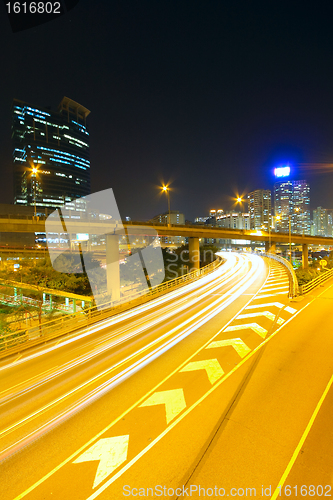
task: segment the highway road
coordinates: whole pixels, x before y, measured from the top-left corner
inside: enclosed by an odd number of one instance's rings
[[[270,371],[271,362],[265,358],[271,349],[275,357],[282,348],[270,348],[282,337],[288,343],[295,337],[284,333],[303,315],[303,308],[308,302],[290,303],[288,296],[288,280],[284,267],[274,262],[266,262],[259,256],[226,253],[226,263],[213,273],[183,288],[61,340],[4,361],[0,365],[1,388],[0,397],[1,425],[0,429],[1,499],[66,499],[121,498],[134,495],[142,488],[164,485],[172,489],[197,481],[199,472],[209,482],[209,471],[215,471],[221,485],[221,457],[211,465],[208,457],[222,446],[227,452],[222,460],[230,480],[234,474],[226,465],[234,463],[240,449],[219,444],[229,433],[220,433],[231,411],[240,408],[246,399],[250,399],[242,410],[243,420],[257,407],[267,402],[267,393],[254,386],[254,396],[246,397],[260,368],[265,365],[265,390],[271,392],[281,390]],[[234,428],[231,435],[245,446],[247,435]],[[322,388],[323,376],[311,400],[310,407]],[[249,477],[261,477],[249,464],[247,470]],[[282,370],[289,371],[287,360]],[[282,470],[287,460],[281,459]],[[302,430],[303,421],[296,427]]]

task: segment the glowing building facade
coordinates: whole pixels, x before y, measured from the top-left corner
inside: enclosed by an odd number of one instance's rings
[[[268,230],[269,227],[271,227],[271,191],[269,190],[258,189],[248,194],[248,208],[250,216],[250,229],[263,229]]]
[[[287,180],[285,181],[279,182],[274,185],[274,201],[275,223],[275,230],[278,232],[289,232],[289,226],[292,233],[305,234],[310,234],[311,229],[310,210],[310,188],[308,183],[304,180],[291,181]]]
[[[89,132],[85,120],[91,111],[65,96],[58,107],[58,111],[52,111],[47,108],[38,108],[19,100],[14,99],[12,107],[13,168],[14,172],[14,204],[36,207],[36,214],[48,212],[69,202],[73,202],[73,211],[81,212],[85,210],[84,201],[77,199],[90,194]]]

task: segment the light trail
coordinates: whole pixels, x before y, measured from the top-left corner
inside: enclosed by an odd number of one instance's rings
[[[218,287],[223,285],[228,277],[234,275],[239,269],[239,263],[236,265],[236,260],[240,257],[228,252],[219,252],[218,254],[225,257],[227,259],[223,266],[210,274],[178,289],[170,292],[162,296],[152,300],[145,304],[139,305],[132,309],[124,312],[112,317],[97,322],[95,327],[83,327],[80,334],[76,333],[69,338],[53,346],[45,348],[16,362],[16,366],[44,355],[79,340],[83,339],[108,327],[112,327],[117,324],[146,312],[171,301],[178,297],[188,294],[190,292],[196,293],[199,289],[204,290],[209,290],[212,285],[212,282],[216,282]],[[0,367],[0,371],[6,370],[12,368],[9,364]],[[185,303],[190,299],[187,297],[182,299]],[[162,310],[158,310],[156,314],[158,317]]]
[[[4,449],[0,458],[5,458],[41,435],[86,406],[109,391],[175,345],[211,319],[245,292],[248,287],[261,275],[264,265],[263,260],[256,256],[249,256],[252,266],[249,272],[240,281],[218,298],[188,319],[146,345],[115,365],[76,387],[24,418],[3,430],[0,434],[1,438],[31,421],[92,385],[101,381],[105,377],[109,378],[90,391],[61,413],[40,426],[35,430]],[[238,273],[244,272],[248,267],[248,261],[243,256],[238,264]],[[109,379],[110,374],[129,362],[133,363]],[[68,370],[67,366],[58,371],[62,374]],[[234,275],[229,278],[235,280]]]

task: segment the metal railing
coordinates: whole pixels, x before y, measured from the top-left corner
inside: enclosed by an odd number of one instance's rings
[[[70,333],[81,328],[85,327],[146,302],[197,279],[201,276],[208,274],[214,271],[223,261],[219,256],[215,261],[200,269],[196,270],[152,288],[147,292],[138,293],[128,296],[124,299],[101,305],[88,308],[82,311],[39,324],[31,328],[25,329],[15,332],[0,334],[0,359],[9,355],[22,352],[21,351],[56,338]]]
[[[333,277],[333,269],[326,271],[322,274],[316,278],[313,279],[307,283],[304,284],[300,286],[300,294],[303,295],[309,292],[315,288],[315,287],[319,286],[324,282]]]
[[[299,287],[297,277],[293,268],[289,261],[282,257],[278,255],[269,253],[264,253],[258,252],[259,255],[267,257],[272,259],[280,263],[286,267],[288,273],[289,281],[289,297],[291,298],[295,297],[300,294],[299,293]]]

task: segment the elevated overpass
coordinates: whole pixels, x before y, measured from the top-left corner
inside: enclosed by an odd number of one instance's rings
[[[245,240],[259,242],[265,242],[265,252],[276,253],[276,243],[287,244],[297,244],[302,245],[302,260],[303,268],[308,267],[308,245],[314,245],[333,246],[333,237],[302,235],[294,233],[268,232],[264,231],[224,228],[215,226],[181,225],[150,224],[149,222],[128,222],[116,223],[111,220],[101,221],[66,219],[62,228],[62,232],[66,232],[66,223],[68,227],[68,234],[83,233],[113,236],[122,235],[132,235],[157,234],[161,236],[183,236],[189,239],[190,262],[193,268],[199,268],[199,263],[195,255],[199,249],[199,239],[203,238],[212,239]],[[9,217],[0,219],[0,233],[45,233],[45,219],[32,217],[20,218]],[[48,222],[50,228],[54,227],[54,232],[59,233],[59,223],[55,222]]]

